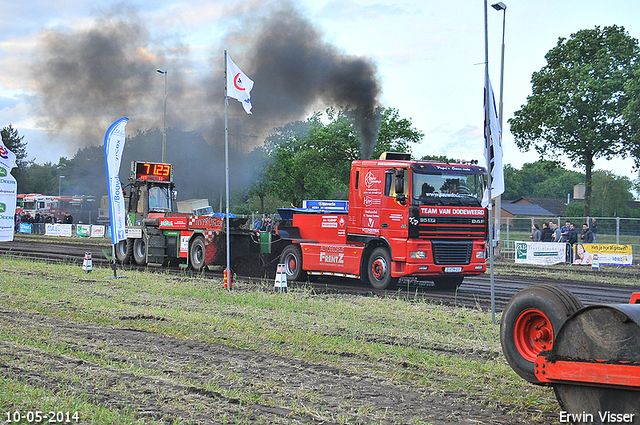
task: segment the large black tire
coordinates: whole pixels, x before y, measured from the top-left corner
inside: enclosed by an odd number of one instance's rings
[[[368,259],[367,266],[367,273],[369,282],[373,288],[380,290],[388,288],[391,284],[396,282],[398,280],[391,277],[391,257],[388,249],[380,247],[374,249]]]
[[[146,250],[147,252],[146,246],[146,242],[144,238],[140,238],[134,239],[132,252],[135,263],[140,266],[145,266],[147,263]]]
[[[191,242],[189,249],[189,264],[191,269],[197,272],[201,272],[205,265],[205,247],[204,238],[200,236],[196,236]]]
[[[285,271],[287,275],[287,280],[296,281],[301,281],[305,279],[307,275],[303,268],[303,262],[301,249],[296,243],[285,247],[282,252],[280,258],[280,264],[285,264]]]
[[[433,281],[436,289],[443,290],[454,290],[458,288],[463,282],[464,276],[460,276],[456,275],[457,276],[442,276],[434,278]]]
[[[117,261],[121,264],[129,264],[132,258],[133,248],[133,240],[125,239],[120,241],[116,244],[115,251]]]
[[[516,373],[524,379],[535,384],[540,384],[534,373],[534,363],[537,356],[541,351],[547,351],[551,349],[560,328],[570,315],[585,307],[572,293],[563,288],[547,284],[540,284],[527,287],[519,292],[509,301],[503,313],[500,330],[500,336],[503,352],[509,364]]]

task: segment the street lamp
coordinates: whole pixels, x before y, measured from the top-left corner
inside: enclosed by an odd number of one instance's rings
[[[491,6],[498,11],[503,11],[502,39],[501,52],[501,62],[500,85],[499,110],[499,123],[502,134],[504,134],[503,127],[503,88],[504,66],[505,40],[505,29],[506,11],[507,7],[503,2],[499,2]],[[501,210],[501,195],[496,197],[495,206],[496,211],[495,218],[496,240],[500,240]]]
[[[61,180],[65,178],[65,176],[64,175],[60,175],[59,178],[59,192],[58,197],[62,196],[61,195]]]
[[[165,80],[165,89],[164,104],[163,127],[162,153],[162,158],[161,163],[165,163],[166,136],[166,116],[167,94],[167,71],[159,68],[157,71],[160,74],[164,74]]]

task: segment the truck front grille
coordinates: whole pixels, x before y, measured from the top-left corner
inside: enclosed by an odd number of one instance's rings
[[[432,245],[434,258],[434,263],[438,265],[453,265],[468,264],[470,263],[473,250],[473,242],[460,242],[438,241],[432,241]]]

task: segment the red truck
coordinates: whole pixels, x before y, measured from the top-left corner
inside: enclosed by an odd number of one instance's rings
[[[485,272],[485,243],[488,232],[487,210],[481,206],[484,188],[485,168],[473,164],[459,163],[453,164],[410,160],[410,155],[386,153],[378,160],[361,160],[352,162],[348,211],[340,213],[303,210],[288,210],[292,214],[290,226],[279,226],[278,235],[291,243],[283,248],[280,258],[290,279],[299,280],[320,275],[330,275],[357,278],[369,282],[375,289],[384,289],[395,283],[431,281],[439,288],[446,289],[458,288],[465,275],[477,275]]]

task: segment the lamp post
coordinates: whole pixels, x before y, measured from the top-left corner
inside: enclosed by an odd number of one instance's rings
[[[493,8],[498,11],[503,11],[502,39],[501,52],[501,62],[500,85],[499,108],[499,123],[502,134],[504,134],[503,129],[503,88],[504,66],[505,40],[505,31],[506,11],[507,7],[503,2],[499,2],[492,5]],[[495,204],[495,237],[498,242],[500,239],[501,213],[501,195],[496,197]]]
[[[164,103],[163,126],[163,130],[162,151],[162,158],[160,162],[165,163],[166,138],[166,116],[167,94],[167,71],[159,68],[157,71],[160,74],[164,74],[165,80],[165,88]]]
[[[65,178],[65,176],[64,175],[60,175],[59,178],[59,190],[58,197],[62,196],[61,195],[61,180]]]

